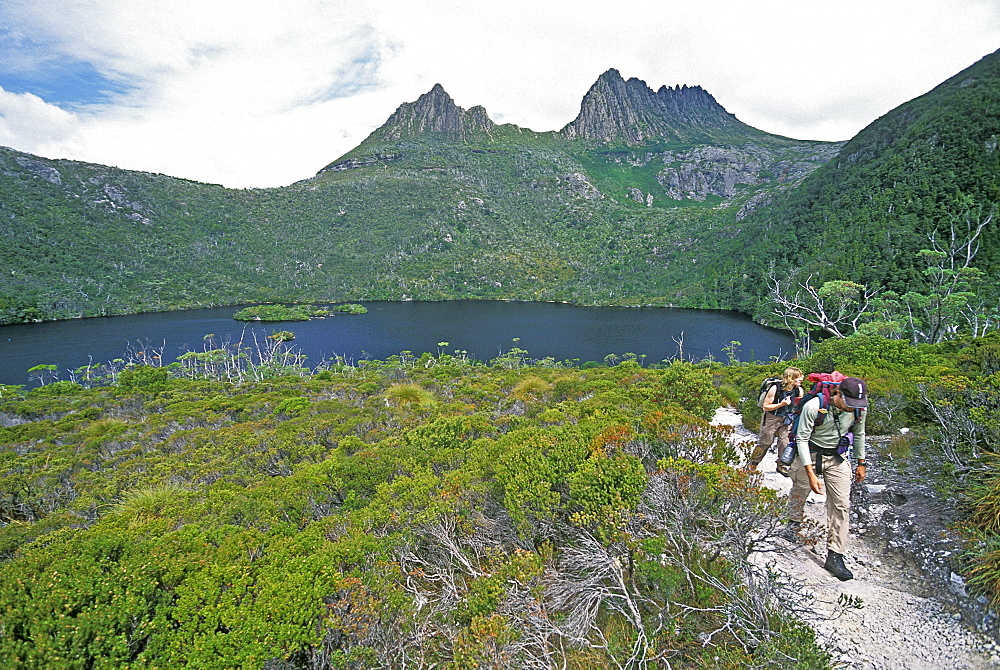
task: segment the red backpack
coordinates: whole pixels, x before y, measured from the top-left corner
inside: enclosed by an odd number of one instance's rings
[[[835,371],[831,373],[810,373],[807,378],[813,383],[812,389],[802,397],[793,409],[792,420],[789,431],[789,444],[779,456],[779,462],[786,466],[790,465],[795,456],[796,450],[796,436],[802,410],[806,403],[814,398],[819,397],[819,410],[813,427],[821,426],[828,414],[832,390],[838,387],[847,376]],[[859,418],[860,410],[854,409],[855,421]],[[820,474],[821,470],[818,466],[816,474]]]
[[[830,403],[832,390],[838,387],[846,376],[839,372],[835,371],[831,373],[810,373],[806,378],[813,383],[812,389],[802,397],[793,410],[793,422],[790,429],[790,440],[795,436],[802,409],[806,402],[816,397],[820,398],[819,412],[814,425],[819,427],[825,419]]]

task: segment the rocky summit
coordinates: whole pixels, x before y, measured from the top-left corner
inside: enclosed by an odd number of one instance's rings
[[[577,138],[601,142],[612,142],[618,140],[634,145],[663,140],[689,140],[712,135],[709,131],[734,130],[754,133],[755,130],[739,121],[719,104],[712,95],[699,86],[661,87],[656,93],[637,77],[624,80],[616,69],[611,69],[601,75],[585,96],[578,117],[562,129],[561,134],[570,139]]]
[[[480,133],[489,135],[497,128],[482,106],[476,106],[468,110],[459,107],[440,84],[436,84],[429,92],[420,96],[415,102],[402,104],[389,118],[386,123],[372,134],[372,138],[386,141],[397,140],[429,133],[442,133],[464,139]]]

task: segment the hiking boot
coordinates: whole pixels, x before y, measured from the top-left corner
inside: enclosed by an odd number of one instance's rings
[[[776,466],[776,472],[781,475],[785,477],[790,477],[790,465],[785,465],[779,462]]]
[[[853,579],[853,573],[844,565],[844,556],[838,552],[828,551],[827,559],[824,565],[825,569],[840,580],[845,581]]]
[[[801,539],[799,535],[801,528],[801,522],[789,520],[782,529],[778,532],[778,536],[793,544],[801,544]]]

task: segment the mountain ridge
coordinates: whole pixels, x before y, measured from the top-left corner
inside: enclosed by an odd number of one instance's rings
[[[561,131],[538,132],[492,121],[481,105],[464,111],[438,83],[415,101],[401,104],[385,123],[352,150],[307,179],[286,187],[240,191],[163,176],[0,151],[0,232],[8,242],[0,250],[0,323],[256,302],[481,299],[552,300],[579,304],[648,305],[735,309],[758,315],[766,268],[773,264],[822,262],[829,250],[810,241],[811,223],[837,211],[845,194],[862,206],[876,190],[865,181],[889,157],[909,182],[935,184],[931,198],[946,198],[950,175],[970,173],[956,151],[969,140],[982,147],[981,129],[947,123],[948,143],[928,144],[954,99],[978,106],[981,86],[951,87],[931,102],[921,121],[928,130],[902,154],[891,154],[901,131],[892,114],[872,125],[882,135],[873,146],[875,160],[849,182],[814,175],[851,163],[841,144],[793,140],[744,125],[701,87],[651,88],[612,69],[601,75],[581,102],[581,113]],[[818,239],[851,252],[827,273],[863,266],[859,279],[878,284],[910,270],[898,259],[921,249],[911,221],[891,215],[870,227],[871,211],[856,211],[858,240],[834,226]],[[890,239],[891,261],[864,262],[863,248],[876,248]],[[922,154],[947,157],[931,174],[920,169]],[[977,168],[959,182],[987,184]],[[805,203],[794,217],[782,202]],[[886,188],[880,198],[888,206],[895,194]]]
[[[611,145],[638,146],[679,143],[745,143],[750,137],[758,141],[826,145],[839,143],[791,139],[754,128],[740,121],[717,102],[713,95],[700,86],[662,86],[655,92],[643,81],[634,77],[625,80],[617,69],[611,68],[600,75],[582,99],[578,115],[558,131],[541,132],[511,124],[495,124],[483,106],[477,105],[467,110],[457,105],[439,82],[412,102],[402,103],[385,121],[356,147],[323,168],[320,172],[330,171],[336,164],[344,162],[343,169],[370,148],[431,134],[440,134],[465,141],[496,140],[505,132]]]

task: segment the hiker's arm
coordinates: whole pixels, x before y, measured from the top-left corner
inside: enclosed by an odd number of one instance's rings
[[[780,402],[775,402],[775,397],[777,393],[778,385],[776,384],[771,387],[766,396],[763,405],[763,409],[766,411],[774,411],[788,403]]]
[[[862,410],[860,414],[859,418],[854,427],[855,438],[853,448],[853,455],[857,464],[855,470],[855,481],[859,483],[863,482],[866,477],[866,426],[867,410]]]
[[[858,419],[853,426],[854,439],[853,448],[853,456],[856,461],[863,461],[866,457],[866,427],[867,409],[861,411]]]
[[[823,493],[823,486],[815,473],[808,444],[814,429],[816,418],[818,414],[819,402],[814,400],[802,406],[798,432],[796,437],[799,456],[803,463],[809,480],[810,489],[819,496]]]

